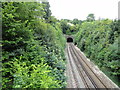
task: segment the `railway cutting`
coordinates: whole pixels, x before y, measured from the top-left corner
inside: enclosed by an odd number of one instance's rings
[[[87,90],[92,89],[96,90],[96,89],[100,88],[104,88],[106,90],[113,89],[113,88],[117,90],[120,90],[120,88],[105,75],[94,63],[89,60],[79,48],[72,43],[68,41],[66,49],[67,65],[67,69],[66,74],[68,78],[67,81],[67,88],[86,88]]]

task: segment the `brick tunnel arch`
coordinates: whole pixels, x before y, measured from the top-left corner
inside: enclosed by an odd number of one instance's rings
[[[67,42],[73,42],[73,38],[69,37],[67,38]]]

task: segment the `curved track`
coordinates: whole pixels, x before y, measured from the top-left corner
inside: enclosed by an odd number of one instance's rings
[[[88,60],[87,59],[79,49],[72,43],[67,43],[67,45],[66,52],[68,61],[67,70],[68,82],[67,87],[70,88],[85,88],[89,89],[93,88],[91,89],[105,88],[105,90],[107,90],[111,88],[118,88],[118,86],[116,85],[103,73],[91,62]]]

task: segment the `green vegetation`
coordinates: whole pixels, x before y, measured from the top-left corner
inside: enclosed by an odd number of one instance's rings
[[[96,20],[95,19],[95,18],[94,14],[90,14],[87,16],[87,20],[88,22]]]
[[[65,34],[69,35],[76,34],[78,31],[82,22],[81,20],[75,19],[73,20],[63,19],[59,22],[61,23],[62,32]]]
[[[82,21],[77,19],[71,20],[66,19],[58,20],[53,16],[51,16],[50,6],[48,2],[39,3],[37,2],[2,2],[2,40],[2,86],[4,89],[9,88],[66,88],[66,77],[64,76],[65,70],[65,57],[64,52],[66,40],[63,34],[75,35],[75,39],[74,41],[77,45],[86,55],[89,58],[101,68],[112,80],[116,82],[116,84],[120,85],[120,78],[119,80],[120,74],[120,53],[118,45],[118,38],[120,38],[119,33],[120,25],[120,21],[116,20],[111,20],[107,19],[101,20],[95,20],[94,14],[89,14],[86,20]]]
[[[49,3],[26,2],[3,2],[2,5],[2,35],[3,39],[2,44],[3,51],[2,52],[2,78],[2,87],[5,88],[57,88],[62,88],[66,85],[64,73],[65,69],[65,58],[64,53],[65,43],[65,39],[63,36],[60,24],[53,16],[51,16],[49,8]]]
[[[95,20],[95,18],[94,14],[89,14],[86,18],[86,20],[80,21],[82,20],[75,19],[71,20],[65,19],[61,20],[61,26],[64,34],[73,35],[75,38],[74,43],[84,52],[86,56],[92,60],[96,65],[98,65],[101,70],[108,76],[118,85],[120,86],[120,53],[119,48],[120,48],[118,40],[120,39],[119,35],[120,29],[119,31],[120,25],[120,21],[116,20],[103,19]],[[69,25],[69,23],[72,24],[74,25]]]
[[[119,33],[120,25],[120,21],[116,20],[112,21],[114,20],[104,19],[106,20],[88,20],[82,23],[79,29],[79,31],[75,36],[75,42],[76,42],[78,47],[85,53],[88,58],[89,58],[100,67],[102,71],[106,73],[116,84],[120,85],[120,67],[120,55],[118,44]]]

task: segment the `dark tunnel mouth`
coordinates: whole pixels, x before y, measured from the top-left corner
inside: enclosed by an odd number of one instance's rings
[[[73,38],[69,37],[68,39],[67,37],[67,42],[73,42]]]

